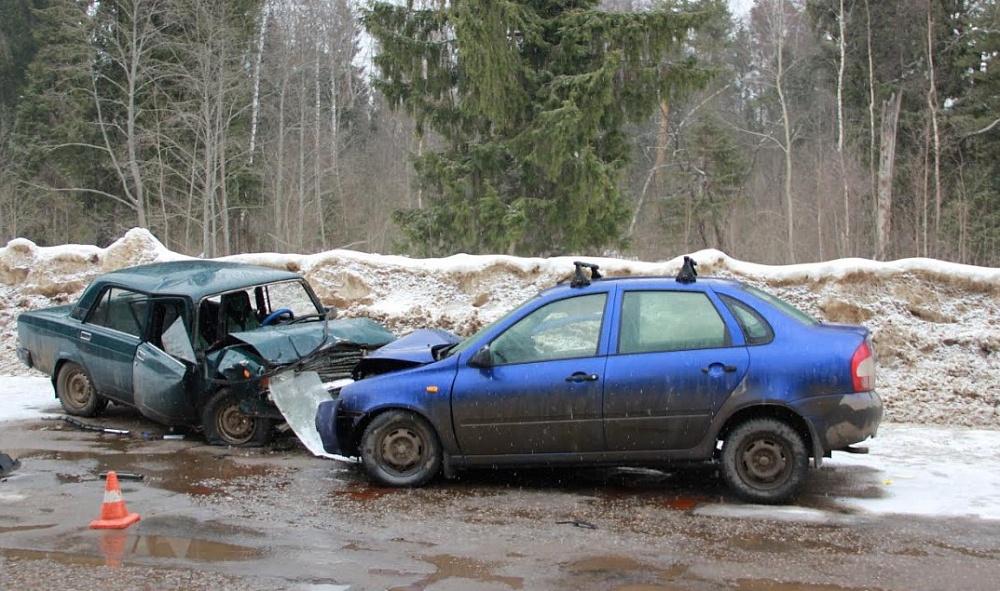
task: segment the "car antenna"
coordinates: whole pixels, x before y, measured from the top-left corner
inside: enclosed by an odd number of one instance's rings
[[[570,285],[573,288],[586,286],[591,284],[591,281],[602,278],[597,264],[576,261],[574,262],[575,270],[574,277]],[[590,278],[586,277],[583,272],[583,268],[587,268],[590,269]]]
[[[697,263],[690,256],[684,256],[684,261],[680,271],[676,277],[676,281],[687,284],[688,283],[693,283],[696,281],[697,273],[696,269]]]

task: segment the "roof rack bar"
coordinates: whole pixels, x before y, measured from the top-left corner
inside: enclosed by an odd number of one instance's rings
[[[695,268],[697,264],[690,256],[684,256],[684,261],[680,270],[676,277],[676,281],[684,284],[696,282],[697,272]]]
[[[578,261],[574,261],[575,270],[573,279],[570,285],[575,288],[590,285],[592,280],[600,279],[602,276],[599,271],[599,266],[596,264]],[[590,271],[590,278],[586,277],[583,272],[583,268],[588,268]]]

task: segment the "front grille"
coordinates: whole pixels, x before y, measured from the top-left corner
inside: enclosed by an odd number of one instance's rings
[[[351,377],[352,369],[363,356],[365,350],[358,348],[334,348],[325,354],[310,361],[302,367],[302,371],[316,371],[324,383]]]

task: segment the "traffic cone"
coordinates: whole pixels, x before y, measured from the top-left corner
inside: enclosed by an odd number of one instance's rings
[[[129,513],[122,496],[116,473],[110,470],[107,475],[105,495],[102,506],[100,519],[90,522],[90,529],[124,529],[140,520],[140,515],[136,513]]]

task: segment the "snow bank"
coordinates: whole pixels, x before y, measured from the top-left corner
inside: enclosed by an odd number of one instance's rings
[[[992,428],[1000,427],[1000,270],[918,258],[887,262],[847,259],[811,264],[772,266],[739,261],[715,249],[692,253],[700,275],[732,276],[780,295],[823,321],[861,323],[871,328],[880,367],[879,387],[890,421]],[[574,259],[597,263],[606,275],[675,275],[683,262],[682,256],[658,263],[596,257],[527,258],[459,255],[436,259],[419,259],[335,250],[312,255],[257,253],[225,257],[230,260],[292,270],[306,276],[326,304],[338,307],[344,316],[366,316],[381,321],[398,334],[420,327],[438,327],[467,335],[540,290],[572,277]],[[72,301],[95,275],[125,266],[187,257],[169,251],[146,230],[134,229],[106,249],[79,245],[41,247],[19,238],[0,248],[0,375],[24,375],[31,373],[15,360],[16,315],[24,310]]]

